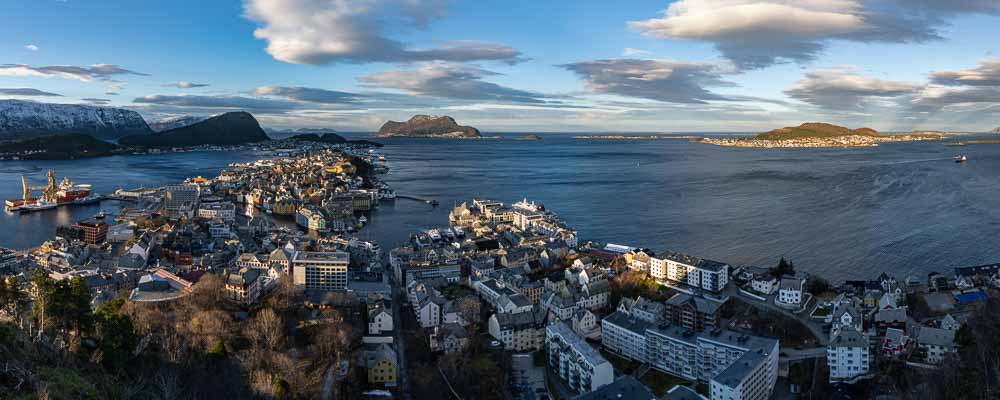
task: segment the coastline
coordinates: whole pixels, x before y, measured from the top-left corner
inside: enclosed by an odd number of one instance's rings
[[[711,138],[705,137],[691,140],[695,142],[727,147],[760,148],[815,148],[858,147],[877,147],[880,143],[926,141],[944,140],[947,136],[941,135],[911,135],[888,135],[876,136],[856,135],[829,137],[814,137],[773,140],[750,138]]]

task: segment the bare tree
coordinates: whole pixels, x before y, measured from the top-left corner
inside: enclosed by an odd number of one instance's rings
[[[282,318],[269,308],[265,308],[259,312],[252,320],[248,327],[247,336],[253,341],[255,346],[259,347],[263,347],[270,350],[276,350],[280,348],[284,340],[283,323]]]

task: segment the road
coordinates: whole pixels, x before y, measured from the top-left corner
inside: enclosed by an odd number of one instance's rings
[[[767,296],[768,301],[763,301],[747,296],[743,295],[735,285],[729,285],[726,290],[726,294],[733,298],[739,299],[745,303],[777,312],[794,319],[798,321],[806,327],[818,341],[821,346],[826,346],[830,337],[824,331],[821,323],[811,319],[809,316],[818,304],[818,300],[813,297],[811,300],[812,304],[808,305],[804,311],[800,313],[794,313],[786,309],[773,304],[773,296]]]
[[[779,358],[780,361],[794,361],[818,358],[825,358],[827,354],[827,347],[814,347],[816,348],[811,348],[799,350],[792,348],[781,348]]]
[[[398,383],[399,391],[403,399],[411,399],[409,387],[408,374],[406,360],[405,342],[402,336],[402,326],[401,309],[404,296],[402,293],[402,287],[401,283],[396,281],[394,274],[387,272],[392,277],[390,281],[392,289],[392,298],[391,305],[393,317],[393,330],[394,342],[396,345],[396,351],[398,359],[397,364]],[[386,270],[391,272],[391,268],[387,265]]]

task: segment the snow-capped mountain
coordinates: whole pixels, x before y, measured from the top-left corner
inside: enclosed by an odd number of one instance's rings
[[[148,124],[154,132],[159,132],[191,125],[208,119],[211,116],[195,116],[185,115],[183,116],[175,116],[164,118]]]
[[[140,134],[149,134],[153,132],[139,113],[134,111],[109,107],[99,107],[86,105],[41,103],[17,100],[0,100],[0,139],[13,139],[54,134],[63,134],[74,133],[89,134],[102,139],[116,139],[124,136]]]

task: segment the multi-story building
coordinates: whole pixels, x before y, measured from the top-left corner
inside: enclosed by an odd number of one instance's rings
[[[311,252],[299,251],[294,254],[291,262],[293,273],[293,283],[306,290],[321,291],[342,291],[346,289],[348,278],[348,268],[350,257],[347,252]]]
[[[211,203],[204,203],[199,206],[196,214],[198,218],[210,220],[218,218],[227,223],[232,223],[235,218],[235,204],[228,202],[215,202]]]
[[[515,351],[537,351],[543,347],[545,338],[545,325],[547,312],[536,304],[531,312],[511,313],[495,313],[488,319],[488,332],[496,339],[503,343],[505,349]]]
[[[947,354],[957,351],[957,346],[954,340],[956,331],[945,329],[921,326],[917,335],[917,345],[926,355],[925,359],[927,363],[933,364],[937,364],[941,362]]]
[[[728,283],[729,277],[729,265],[719,262],[700,258],[678,253],[666,252],[650,258],[649,263],[651,276],[658,281],[667,281],[705,290],[716,293],[722,291]]]
[[[394,326],[392,315],[386,306],[386,302],[381,301],[370,303],[368,309],[368,333],[371,335],[381,335],[382,333],[392,331]]]
[[[779,346],[778,340],[747,335],[717,328],[700,334],[683,326],[664,324],[654,324],[619,310],[602,320],[602,342],[607,349],[623,356],[649,365],[666,373],[690,380],[710,384],[712,399],[767,399],[772,394],[777,377],[777,366]]]
[[[827,359],[829,370],[829,382],[837,382],[844,381],[851,382],[857,378],[868,374],[870,367],[870,342],[860,331],[848,328],[840,330],[832,336],[827,348]]]
[[[174,185],[168,185],[164,187],[165,196],[164,197],[164,207],[169,211],[177,211],[184,207],[194,208],[199,199],[200,193],[200,186],[193,184],[178,184]]]
[[[243,268],[238,271],[231,272],[226,274],[224,284],[224,288],[226,296],[229,300],[242,304],[255,304],[259,298],[262,291],[262,281],[261,277],[262,273],[262,269]]]
[[[721,303],[709,300],[702,297],[689,295],[679,292],[666,301],[667,314],[672,323],[695,331],[712,330],[719,326],[720,319],[719,310]]]
[[[601,356],[599,352],[588,344],[574,332],[565,323],[558,321],[546,327],[546,349],[549,367],[574,390],[585,393],[593,391],[614,381],[614,373],[613,368],[609,362]]]
[[[374,384],[382,384],[391,387],[396,385],[397,369],[397,359],[395,351],[392,346],[386,343],[380,343],[373,349],[365,352],[366,367],[368,375],[368,382]]]
[[[775,301],[786,306],[800,306],[803,299],[803,288],[805,283],[805,279],[800,277],[794,277],[788,276],[781,279],[778,290],[778,296]]]

